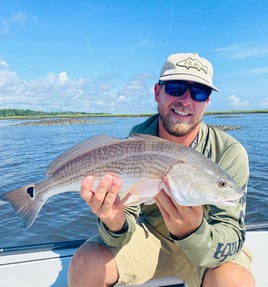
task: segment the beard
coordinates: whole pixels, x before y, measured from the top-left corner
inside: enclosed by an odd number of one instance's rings
[[[194,120],[192,120],[189,122],[188,123],[180,121],[172,116],[172,111],[168,111],[170,112],[167,114],[160,113],[160,110],[159,112],[160,119],[162,122],[162,124],[165,130],[171,135],[178,137],[184,136],[194,129],[200,124],[201,120],[201,118]]]

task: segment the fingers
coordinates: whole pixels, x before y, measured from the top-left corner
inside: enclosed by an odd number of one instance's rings
[[[87,203],[90,203],[92,198],[94,194],[93,190],[92,192],[92,187],[94,179],[94,177],[90,176],[86,176],[82,182],[81,184],[80,195]]]
[[[163,216],[168,218],[169,217],[174,219],[176,217],[177,219],[178,215],[178,211],[172,200],[170,196],[166,194],[162,189],[155,198],[155,201]]]
[[[120,179],[114,176],[108,175],[106,175],[101,182],[99,188],[102,188],[102,194],[100,200],[102,199],[106,199],[102,201],[102,211],[105,212],[109,210],[115,204],[119,203],[118,191],[119,191],[121,187],[121,183]],[[105,191],[106,189],[106,194]]]
[[[112,205],[117,202],[118,192],[121,186],[121,182],[119,178],[110,174],[106,174],[101,180],[94,192],[94,182],[95,178],[92,176],[88,176],[82,181],[80,193],[81,196],[87,203],[91,208],[94,213],[98,214],[101,209],[102,214],[107,210],[111,209]]]
[[[106,194],[110,191],[110,187],[112,180],[112,176],[108,174],[104,176],[100,182],[93,196],[94,200],[92,200],[91,205],[93,212],[96,211],[101,208],[106,197]]]
[[[186,236],[190,234],[200,226],[202,222],[203,218],[203,206],[197,206],[193,207],[189,206],[182,206],[176,203],[162,190],[161,190],[155,199],[157,205],[162,215],[166,225],[171,234],[181,238]]]
[[[203,210],[202,206],[193,206],[195,207],[189,206],[183,206],[174,201],[174,199],[170,196],[165,193],[162,189],[158,194],[155,199],[161,209],[164,210],[168,211],[170,217],[175,218],[181,218],[179,217],[186,218],[192,218],[192,215],[196,214],[197,216],[199,213],[203,214]]]
[[[114,175],[108,174],[104,176],[96,187],[95,180],[93,176],[87,176],[83,181],[81,187],[81,196],[87,203],[91,209],[94,214],[98,216],[108,229],[115,232],[121,230],[126,220],[123,203],[120,200],[118,193],[121,187],[121,180]]]
[[[133,194],[132,192],[128,192],[122,199],[121,201],[123,205],[125,205],[127,201]]]
[[[187,206],[182,206],[174,202],[174,200],[168,195],[163,191],[161,190],[155,199],[157,205],[163,217],[166,222],[172,222],[172,224],[179,224],[183,225],[187,219],[187,218],[191,217],[190,211],[191,207]]]

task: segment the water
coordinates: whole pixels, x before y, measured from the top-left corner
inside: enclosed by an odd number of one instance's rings
[[[119,118],[99,118],[93,124],[87,125],[33,126],[15,126],[21,121],[5,120],[0,120],[0,194],[7,192],[26,184],[43,180],[45,176],[45,171],[49,163],[65,150],[75,144],[93,135],[100,134],[109,134],[121,138],[127,136],[131,127],[145,118]],[[77,193],[67,193],[55,196],[49,199],[42,209],[37,219],[29,230],[24,230],[21,219],[17,217],[14,211],[9,204],[0,201],[0,216],[1,220],[0,239],[0,247],[1,247],[79,239],[84,239],[97,232],[95,216],[91,214],[89,209]],[[212,124],[233,125],[242,126],[240,130],[228,131],[243,144],[248,151],[250,163],[250,179],[248,189],[248,199],[246,223],[268,222],[268,156],[266,147],[268,135],[268,114],[244,114],[246,115],[222,116],[206,116],[205,121]]]

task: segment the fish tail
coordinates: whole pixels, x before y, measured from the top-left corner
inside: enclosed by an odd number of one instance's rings
[[[24,223],[25,228],[27,229],[32,225],[39,213],[45,201],[39,198],[37,198],[35,190],[35,186],[34,184],[32,185],[24,186],[20,188],[13,191],[8,192],[2,195],[0,199],[6,201],[8,201],[12,206],[16,212],[22,219]]]

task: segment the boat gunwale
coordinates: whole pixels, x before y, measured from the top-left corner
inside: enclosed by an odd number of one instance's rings
[[[22,245],[14,246],[0,247],[0,257],[2,256],[9,255],[26,253],[30,253],[46,251],[57,251],[65,249],[65,250],[69,249],[73,249],[77,248],[87,240],[85,239],[80,239],[76,240],[72,240],[64,241],[53,242],[34,244]],[[259,223],[253,224],[249,224],[245,227],[247,232],[258,231],[268,231],[268,222],[261,222]]]

